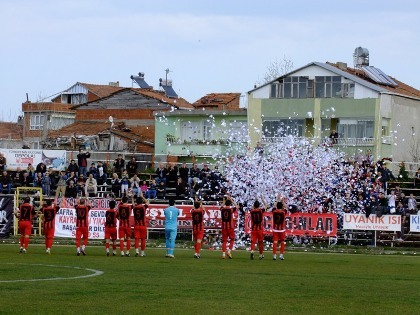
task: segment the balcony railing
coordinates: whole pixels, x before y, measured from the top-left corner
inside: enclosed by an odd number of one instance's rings
[[[324,145],[328,145],[349,146],[373,146],[374,144],[374,138],[339,138],[332,140],[334,139],[327,138],[323,138],[319,141]],[[282,139],[284,139],[280,137],[266,137],[261,140],[262,144],[266,143],[270,143],[278,141]],[[310,141],[315,140],[315,138],[305,138]],[[305,137],[295,137],[295,139],[302,139]]]

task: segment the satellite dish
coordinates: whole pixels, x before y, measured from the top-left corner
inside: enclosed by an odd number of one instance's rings
[[[113,123],[114,120],[112,116],[109,116],[109,122],[112,123]]]

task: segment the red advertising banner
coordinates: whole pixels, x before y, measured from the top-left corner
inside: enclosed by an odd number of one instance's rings
[[[337,214],[317,214],[297,213],[295,214],[287,215],[285,219],[286,221],[286,235],[302,235],[315,236],[330,237],[337,235]],[[264,234],[271,234],[273,225],[272,220],[272,212],[265,212],[263,217],[264,223]],[[245,217],[245,232],[249,234],[251,231],[251,221],[249,211]]]

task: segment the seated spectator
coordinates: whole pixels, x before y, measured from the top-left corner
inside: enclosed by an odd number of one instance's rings
[[[129,176],[126,170],[124,169],[121,175],[121,195],[122,197],[126,196],[129,186],[130,181]]]
[[[185,162],[183,162],[181,166],[180,168],[179,166],[179,177],[181,177],[184,183],[188,183],[188,180],[189,170]]]
[[[37,172],[39,173],[36,173],[36,177],[34,178],[33,185],[34,187],[38,187],[42,188],[43,186],[43,174],[41,172]]]
[[[0,171],[6,170],[7,166],[7,162],[6,164],[7,161],[5,156],[1,153],[0,154]]]
[[[158,184],[159,186],[160,182],[164,182],[166,185],[168,170],[165,168],[163,163],[160,163],[159,167],[156,171],[156,175],[155,179],[157,184]]]
[[[146,197],[147,195],[148,188],[146,180],[145,182],[144,180],[140,186],[140,188],[142,196]]]
[[[25,170],[24,169],[23,174],[20,184],[21,187],[32,187],[33,185],[33,178],[29,176],[29,173]]]
[[[199,191],[201,187],[201,183],[198,178],[194,177],[191,185],[190,192],[190,196],[191,198],[195,198],[198,194]]]
[[[211,177],[211,171],[209,167],[208,168],[208,164],[204,164],[203,167],[203,168],[200,173],[200,179],[203,183],[203,187],[204,186],[210,181]]]
[[[414,186],[415,188],[420,187],[420,167],[416,172],[414,178]]]
[[[111,191],[115,198],[116,196],[116,198],[120,197],[121,187],[121,182],[120,178],[119,178],[117,173],[113,173],[111,181]]]
[[[66,187],[65,196],[67,198],[76,198],[77,196],[77,189],[73,180],[71,180],[68,182],[68,186]]]
[[[97,193],[97,182],[92,173],[89,173],[88,177],[85,183],[85,196],[88,197],[96,197]]]
[[[88,174],[92,174],[95,179],[97,178],[97,173],[98,171],[96,166],[95,163],[91,163],[91,165],[88,170]]]
[[[83,174],[79,174],[79,176],[77,180],[76,185],[78,195],[85,196],[85,192],[86,180]]]
[[[6,170],[3,170],[2,174],[0,178],[0,193],[6,194],[5,193],[9,194],[11,193],[12,183],[12,179],[11,177]]]
[[[78,175],[79,169],[79,168],[74,159],[72,159],[67,169],[67,173],[70,174],[72,172],[74,172],[74,174]]]
[[[193,183],[194,178],[196,178],[198,180],[200,177],[200,171],[196,163],[193,163],[192,168],[190,170],[188,181],[188,185],[191,187]]]
[[[141,192],[140,185],[140,180],[135,173],[134,175],[130,180],[130,186],[132,191],[135,196],[140,197]]]
[[[106,163],[102,163],[101,161],[98,161],[97,168],[97,175],[96,180],[97,178],[98,185],[106,185],[107,175],[107,167]]]
[[[165,182],[161,181],[158,185],[157,188],[156,193],[157,191],[157,196],[163,199],[167,198],[166,197],[166,187]]]
[[[177,181],[178,177],[178,168],[174,163],[170,163],[169,167],[168,168],[167,178],[166,185],[167,187],[171,187],[175,188],[176,186]]]
[[[154,181],[153,179],[147,191],[147,199],[156,199],[157,195],[157,187],[155,179]]]
[[[22,167],[17,167],[17,169],[12,178],[12,183],[13,187],[18,187],[22,186],[21,184],[23,176],[23,172],[21,168]]]

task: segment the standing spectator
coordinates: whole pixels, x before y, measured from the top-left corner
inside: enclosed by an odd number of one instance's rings
[[[88,164],[87,159],[90,158],[90,154],[89,151],[85,152],[84,151],[82,148],[79,148],[79,154],[77,155],[79,171],[79,174],[83,174],[83,175],[86,179],[87,173],[87,168]]]
[[[49,172],[47,170],[44,175],[42,179],[42,182],[43,194],[47,196],[50,196],[51,192],[51,188],[52,182]]]
[[[6,170],[7,166],[7,164],[6,161],[7,163],[6,157],[2,154],[4,153],[0,153],[0,171]]]
[[[121,181],[119,178],[117,173],[113,173],[111,181],[111,191],[116,199],[118,197],[120,196],[121,186]]]
[[[414,188],[418,188],[416,187],[420,186],[420,168],[416,171],[414,181]]]
[[[12,179],[11,177],[6,170],[3,170],[2,174],[0,178],[0,193],[6,194],[5,193],[9,194],[11,193],[12,183]]]
[[[252,261],[254,258],[254,252],[255,244],[258,243],[259,254],[259,258],[261,261],[264,257],[263,252],[264,247],[263,240],[264,242],[263,227],[263,215],[264,209],[260,208],[260,203],[257,199],[253,204],[253,208],[250,212],[251,222],[251,253],[250,257]]]
[[[178,168],[174,163],[170,163],[169,167],[168,168],[167,179],[166,183],[167,187],[171,187],[175,188],[177,182],[178,174]]]
[[[146,199],[142,196],[136,198],[135,205],[133,209],[134,223],[134,231],[135,245],[134,245],[136,253],[135,256],[138,257],[140,253],[139,252],[139,244],[141,251],[141,258],[146,256],[145,252],[147,233],[147,223],[146,210],[148,207],[148,203]]]
[[[203,182],[203,186],[206,186],[210,180],[211,178],[211,171],[207,164],[203,164],[203,168],[200,173],[200,180]]]
[[[188,183],[188,180],[189,170],[185,162],[183,162],[181,166],[179,168],[179,177],[181,177],[183,182],[186,183]]]
[[[96,197],[97,193],[97,182],[92,173],[89,173],[88,177],[85,183],[85,196],[88,197]]]
[[[163,163],[160,163],[160,164],[156,171],[156,175],[155,179],[157,184],[158,184],[159,186],[160,182],[164,182],[166,185],[168,170],[165,168]]]
[[[384,191],[386,192],[387,190],[387,182],[391,180],[395,180],[395,178],[390,169],[389,170],[386,164],[383,164],[383,166],[381,170],[381,177],[380,179],[382,183]]]
[[[98,185],[106,185],[107,175],[107,168],[106,164],[101,162],[102,161],[98,161],[97,166],[97,179]]]
[[[76,253],[78,257],[82,253],[84,257],[86,254],[85,250],[88,243],[88,238],[89,230],[88,232],[89,222],[88,218],[89,216],[89,212],[91,209],[91,205],[90,200],[87,204],[85,198],[81,198],[80,201],[76,199],[75,211],[76,209]],[[80,248],[81,240],[83,240],[83,244]]]
[[[60,195],[61,192],[61,196],[64,197],[66,193],[67,181],[67,176],[64,171],[60,171],[55,194],[55,198],[57,199]]]
[[[222,259],[226,259],[226,250],[227,252],[227,255],[231,260],[232,258],[231,250],[232,251],[235,240],[235,214],[237,214],[237,210],[235,205],[234,205],[232,200],[229,196],[225,201],[223,206],[221,208],[222,230]],[[227,251],[227,244],[229,241],[229,246]]]
[[[177,182],[176,191],[176,195],[178,199],[180,198],[184,198],[186,197],[188,192],[187,193],[187,188],[186,181],[185,183],[181,177],[179,177]]]
[[[409,198],[407,200],[407,208],[409,213],[412,214],[417,214],[417,203],[416,199],[413,194],[414,193],[410,193]]]
[[[369,148],[366,152],[365,160],[368,167],[369,166],[374,164],[374,157],[370,149]]]
[[[119,226],[118,233],[120,241],[120,248],[121,256],[124,257],[124,241],[126,244],[126,251],[125,256],[130,257],[131,239],[131,227],[130,218],[132,209],[132,205],[128,204],[128,199],[125,195],[122,199],[122,203],[118,206],[117,217],[119,221]]]
[[[174,254],[175,244],[177,233],[178,217],[180,213],[179,209],[175,207],[175,200],[170,198],[169,202],[169,206],[164,210],[165,220],[165,228],[166,250],[166,257],[175,258]]]
[[[122,156],[122,154],[118,154],[117,159],[116,158],[113,165],[114,167],[114,172],[115,172],[120,175],[123,171],[125,168],[125,161]]]
[[[128,191],[130,181],[129,176],[126,170],[124,169],[121,175],[121,196],[126,196]]]
[[[27,169],[26,169],[28,173],[29,181],[33,182],[35,175],[36,177],[35,169],[31,163],[28,163]]]
[[[55,231],[55,218],[56,214],[60,207],[52,204],[52,202],[49,198],[45,203],[41,209],[41,213],[43,214],[42,218],[43,228],[43,232],[45,237],[45,241],[46,253],[49,254],[51,253],[51,249],[53,244],[54,235]]]
[[[22,204],[20,205],[19,209],[16,209],[14,213],[16,217],[19,221],[18,223],[18,227],[20,235],[20,253],[26,253],[29,243],[29,239],[32,232],[32,219],[38,216],[34,208],[30,203],[30,197],[25,197]]]
[[[79,168],[74,159],[73,158],[70,162],[70,163],[67,169],[67,173],[71,174],[73,171],[75,175],[76,173],[76,177],[77,176],[79,172]]]
[[[131,179],[136,173],[137,175],[138,164],[135,157],[133,156],[127,164],[127,168],[126,168],[128,173]]]
[[[43,186],[43,175],[40,171],[39,173],[36,173],[36,177],[35,178],[33,184],[34,187],[38,187],[42,188]]]
[[[36,173],[40,173],[45,174],[45,173],[47,170],[46,165],[42,162],[41,162],[37,165],[36,169]]]
[[[23,172],[21,168],[22,167],[17,167],[17,169],[12,178],[12,183],[13,187],[18,187],[22,186]]]
[[[113,254],[113,256],[116,256],[116,251],[117,245],[116,247],[117,233],[117,213],[115,209],[116,204],[115,200],[111,200],[109,203],[109,208],[106,212],[105,217],[106,217],[105,226],[105,239],[106,255],[109,256],[110,254],[109,250],[110,244],[110,240],[112,240]]]
[[[140,180],[137,176],[137,174],[134,174],[132,178],[130,180],[130,185],[133,193],[138,197],[140,197],[141,191],[140,184]]]
[[[204,234],[204,216],[205,212],[200,202],[196,201],[194,203],[194,207],[191,211],[193,228],[193,239],[195,243],[194,246],[195,249],[194,258],[198,259],[201,258],[200,252],[201,248],[201,245]]]
[[[332,132],[331,132],[329,137],[331,142],[331,144],[337,144],[338,142],[338,140],[337,140],[339,136],[338,132],[336,130],[332,130]]]

